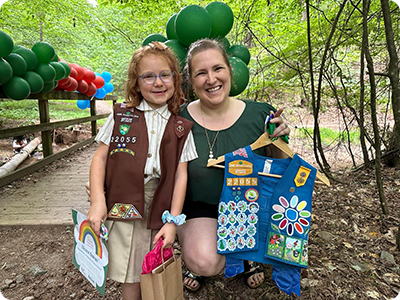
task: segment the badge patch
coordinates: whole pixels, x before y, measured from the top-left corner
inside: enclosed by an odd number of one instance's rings
[[[241,160],[237,160],[229,163],[229,173],[230,173],[237,176],[245,176],[253,173],[253,164],[247,161]],[[237,185],[239,184],[235,184],[235,179],[239,179],[238,178],[234,178],[234,184],[232,185]],[[244,183],[240,185],[244,185]]]
[[[121,124],[123,125],[120,125],[119,129],[121,134],[123,135],[127,134],[130,128],[130,126],[125,124]]]
[[[296,187],[304,186],[311,171],[311,170],[301,165],[298,171],[294,180]]]
[[[254,202],[258,199],[259,195],[259,193],[256,189],[252,188],[248,189],[245,193],[245,197],[247,201],[248,200],[250,202]]]
[[[135,156],[135,152],[130,149],[122,148],[116,148],[118,149],[114,149],[110,152],[110,156],[111,156],[116,153],[127,153],[133,156]]]
[[[116,203],[109,212],[108,214],[109,216],[114,218],[129,219],[133,219],[142,218],[142,217],[138,211],[133,205],[129,204]]]

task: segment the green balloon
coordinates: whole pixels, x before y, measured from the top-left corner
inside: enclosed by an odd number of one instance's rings
[[[12,77],[13,73],[13,70],[11,66],[7,61],[2,58],[0,58],[0,84],[4,84],[8,82]]]
[[[46,42],[38,42],[33,45],[32,50],[37,56],[39,63],[48,63],[53,59],[55,55],[55,51],[53,47],[53,46]]]
[[[8,55],[12,52],[14,44],[10,36],[6,33],[4,31],[0,31],[0,57],[4,57]]]
[[[182,68],[185,64],[186,59],[187,51],[183,45],[176,39],[172,39],[165,42],[165,43],[172,51],[177,59],[180,63],[180,64]]]
[[[41,76],[35,72],[31,71],[27,71],[23,76],[23,78],[27,81],[30,86],[31,92],[32,94],[41,92],[44,86],[44,82]]]
[[[56,52],[55,55],[53,59],[50,61],[59,62],[59,58]]]
[[[48,92],[54,89],[57,85],[58,81],[52,80],[54,81],[52,81],[45,83],[44,82],[44,86],[41,92],[43,93]]]
[[[177,14],[173,14],[168,20],[166,26],[166,32],[168,40],[177,39],[178,39],[178,37],[175,30],[175,21]]]
[[[143,40],[142,45],[143,46],[145,46],[149,44],[154,41],[163,42],[167,41],[167,38],[160,34],[154,33],[149,35]]]
[[[238,45],[233,45],[227,50],[227,54],[230,56],[238,57],[239,58],[247,65],[249,64],[250,60],[250,53],[248,49],[243,45],[237,44]]]
[[[198,5],[190,5],[183,8],[177,15],[175,21],[175,30],[179,40],[184,46],[188,46],[192,43],[199,39],[208,38],[210,35],[212,27],[212,22],[210,14],[205,9]]]
[[[29,96],[31,91],[30,88],[29,84],[26,80],[22,78],[17,76],[13,76],[10,81],[9,81],[3,85],[3,90],[7,97],[8,97],[14,100],[21,100],[25,99]]]
[[[47,63],[42,63],[38,65],[38,66],[35,70],[35,72],[39,74],[42,78],[44,82],[45,83],[50,82],[54,80],[56,76],[56,72],[54,68],[54,67]]]
[[[35,53],[31,50],[25,47],[16,45],[14,46],[13,52],[14,53],[16,53],[22,56],[25,60],[27,64],[27,71],[30,71],[35,70],[38,64],[38,59]],[[19,46],[17,47],[15,47],[15,46]]]
[[[218,40],[226,51],[230,48],[230,43],[226,37],[222,37],[224,38],[218,39]]]
[[[63,79],[65,77],[66,71],[63,65],[57,62],[52,62],[54,61],[50,62],[50,65],[53,66],[56,72],[56,75],[55,80],[58,80],[56,81]]]
[[[4,57],[4,58],[11,66],[13,70],[13,76],[21,76],[26,73],[27,69],[27,64],[25,60],[21,55],[14,53],[10,53],[10,54]]]
[[[210,37],[212,38],[223,37],[230,31],[233,25],[234,20],[234,16],[232,10],[227,4],[223,2],[216,1],[208,4],[205,8],[211,16],[212,22],[212,29]]]
[[[233,75],[232,77],[231,84],[230,96],[236,96],[243,92],[246,88],[248,84],[249,80],[249,71],[245,63],[240,59],[236,57],[229,57],[229,61],[232,67],[232,71]]]
[[[66,73],[63,79],[67,78],[70,74],[71,73],[71,69],[69,65],[65,62],[63,61],[59,61],[60,65],[61,63],[64,68],[66,72]]]

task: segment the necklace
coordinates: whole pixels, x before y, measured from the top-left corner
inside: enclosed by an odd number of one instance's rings
[[[204,114],[202,108],[201,110],[202,118],[204,126],[205,133],[207,140],[209,148],[209,157],[208,162],[214,158],[213,152],[213,148],[215,144],[220,131],[221,131],[221,129],[217,131],[217,132],[211,145],[209,137],[206,127],[204,119]],[[229,105],[228,105],[221,123],[220,128],[222,128],[226,116],[228,111]]]

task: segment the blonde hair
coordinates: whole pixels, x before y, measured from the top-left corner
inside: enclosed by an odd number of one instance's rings
[[[151,42],[151,43],[136,50],[133,55],[128,68],[128,76],[126,84],[125,93],[126,103],[127,107],[135,107],[139,105],[143,99],[143,97],[139,89],[138,81],[139,77],[138,71],[140,62],[146,55],[157,55],[166,59],[170,68],[173,73],[174,93],[172,97],[167,102],[169,111],[174,114],[178,114],[180,109],[180,104],[183,97],[183,92],[181,88],[182,78],[181,74],[179,72],[178,62],[173,53],[166,45],[160,42]]]

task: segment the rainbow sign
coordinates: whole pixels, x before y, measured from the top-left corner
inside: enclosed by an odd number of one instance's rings
[[[102,249],[101,244],[99,239],[95,234],[91,227],[90,228],[89,223],[87,220],[83,220],[81,224],[79,230],[79,237],[78,239],[84,244],[95,250],[95,254],[101,258],[102,258]]]

